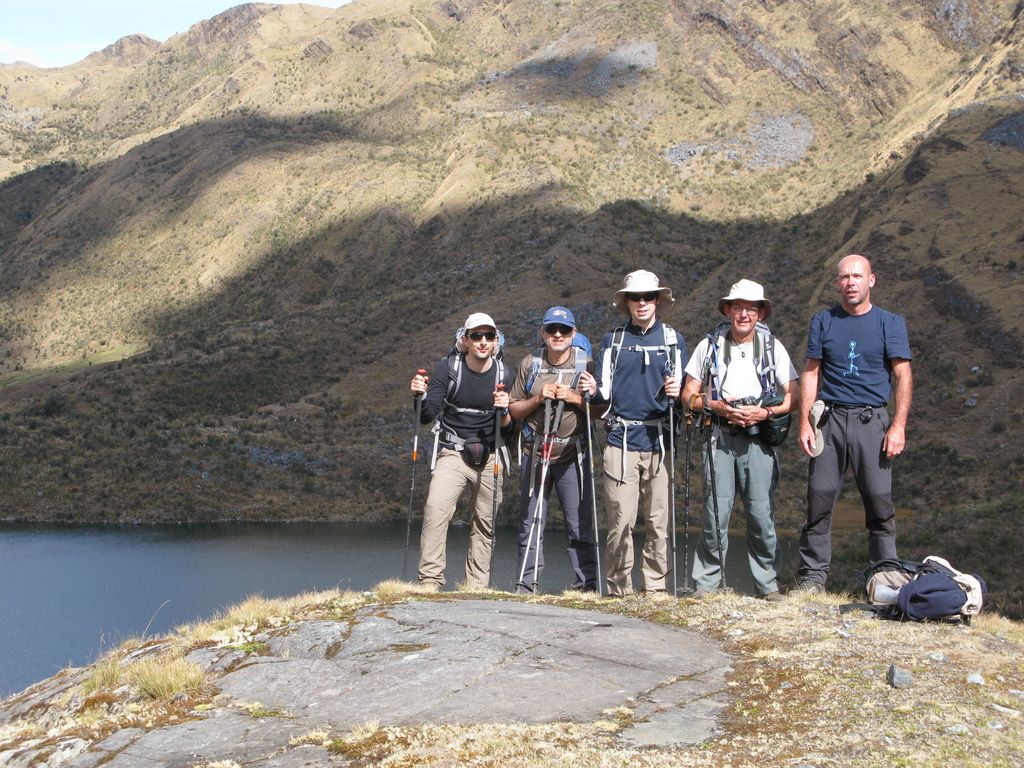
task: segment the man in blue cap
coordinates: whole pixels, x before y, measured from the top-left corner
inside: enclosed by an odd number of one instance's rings
[[[535,593],[543,566],[543,532],[551,489],[555,490],[564,513],[568,539],[568,555],[575,578],[572,589],[597,590],[595,535],[592,523],[592,506],[589,458],[586,454],[586,409],[581,392],[590,389],[594,377],[587,371],[592,361],[583,348],[573,343],[578,334],[573,313],[565,307],[555,306],[545,312],[540,333],[541,346],[522,360],[510,396],[509,412],[513,418],[525,420],[521,461],[520,494],[521,523],[518,558],[515,575],[515,592]]]

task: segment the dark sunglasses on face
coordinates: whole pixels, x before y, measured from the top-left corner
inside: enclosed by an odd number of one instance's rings
[[[559,324],[551,324],[543,326],[543,329],[546,334],[551,335],[559,334],[563,336],[569,336],[573,330],[571,327]]]
[[[627,299],[632,302],[639,302],[642,300],[648,303],[654,302],[658,296],[658,292],[649,292],[651,293],[637,294],[628,294]]]
[[[472,332],[467,335],[473,341],[478,341],[485,339],[488,341],[493,341],[496,337],[496,332],[490,331],[485,332]]]

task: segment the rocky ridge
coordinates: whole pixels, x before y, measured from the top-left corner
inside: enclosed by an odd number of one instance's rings
[[[570,594],[523,601],[494,593],[424,596],[392,584],[367,594],[327,593],[274,602],[251,600],[210,623],[180,629],[178,635],[118,650],[91,668],[67,671],[0,704],[0,759],[10,766],[174,766],[251,764],[256,766],[415,765],[476,761],[538,765],[558,763],[693,766],[789,763],[825,767],[841,751],[844,765],[960,763],[982,765],[1019,761],[1024,688],[1018,667],[1024,641],[1019,625],[983,613],[971,626],[883,622],[847,596],[796,597],[776,604],[720,592],[702,600],[635,596],[619,602]],[[199,676],[188,686],[148,694],[134,668],[181,663]]]

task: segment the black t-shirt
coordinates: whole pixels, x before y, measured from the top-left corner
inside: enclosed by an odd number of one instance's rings
[[[454,432],[463,440],[475,437],[486,444],[492,444],[495,420],[493,394],[497,384],[496,379],[499,368],[503,373],[502,381],[507,392],[511,387],[514,373],[509,367],[494,359],[490,368],[482,373],[476,373],[462,360],[461,381],[456,391],[451,394],[450,407],[445,408],[441,420],[444,427]],[[421,418],[422,423],[429,423],[441,412],[449,383],[449,361],[455,359],[447,357],[442,359],[432,374],[422,405]],[[473,412],[460,411],[456,408],[474,409]]]

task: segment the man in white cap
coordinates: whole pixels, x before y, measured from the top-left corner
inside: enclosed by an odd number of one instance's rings
[[[410,388],[414,395],[424,395],[421,410],[421,423],[434,422],[435,446],[429,490],[423,516],[418,577],[419,583],[439,589],[445,584],[446,536],[458,499],[468,485],[472,512],[465,569],[465,585],[470,588],[486,588],[489,583],[494,521],[492,515],[495,494],[500,505],[502,491],[500,482],[495,486],[492,457],[496,442],[495,430],[496,410],[502,413],[502,428],[510,426],[512,421],[508,413],[511,372],[496,356],[500,349],[499,334],[494,320],[485,313],[473,313],[467,319],[454,351],[439,362],[430,379],[418,374],[412,379]]]
[[[774,525],[773,496],[778,474],[775,450],[765,442],[760,428],[767,419],[789,413],[797,401],[796,373],[784,345],[776,341],[765,324],[773,309],[760,284],[742,278],[719,302],[719,312],[729,318],[698,344],[687,365],[682,399],[692,409],[710,415],[709,453],[705,455],[703,521],[692,570],[697,595],[714,591],[721,582],[727,549],[729,521],[737,489],[747,514],[747,548],[749,565],[758,596],[771,601],[780,599],[778,579],[782,556]]]
[[[673,303],[672,292],[650,271],[640,270],[627,274],[614,298],[614,306],[629,318],[624,325],[604,335],[597,364],[595,404],[605,405],[604,417],[609,434],[603,460],[603,482],[606,498],[607,535],[606,554],[608,595],[616,597],[632,593],[633,544],[632,533],[640,512],[645,522],[642,574],[644,592],[665,592],[673,571],[670,556],[670,482],[667,461],[669,442],[669,404],[679,399],[682,362],[687,357],[684,338],[658,318],[658,312]]]
[[[846,469],[851,468],[861,495],[869,537],[868,554],[871,562],[897,558],[895,539],[895,511],[891,490],[891,461],[905,449],[905,430],[912,398],[911,352],[904,317],[871,304],[871,289],[877,280],[866,257],[854,253],[839,260],[836,283],[841,295],[841,304],[814,315],[809,328],[806,365],[801,380],[799,443],[803,451],[812,458],[809,466],[807,519],[801,530],[796,592],[823,592],[830,568],[832,515]],[[891,420],[886,407],[892,394],[894,402]]]

